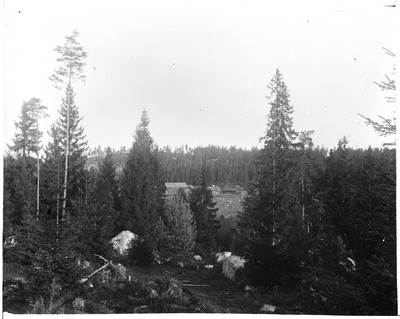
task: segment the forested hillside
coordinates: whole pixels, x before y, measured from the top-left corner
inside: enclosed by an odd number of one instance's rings
[[[176,148],[172,151],[170,147],[165,147],[158,150],[158,154],[162,168],[162,179],[166,182],[185,182],[188,184],[196,186],[200,185],[204,169],[208,185],[217,185],[221,186],[230,185],[238,185],[247,188],[256,174],[254,160],[255,156],[258,152],[258,149],[254,148],[250,150],[239,148],[233,146],[229,148],[210,145],[205,147],[200,146],[193,148],[187,146]],[[87,161],[89,167],[97,169],[100,162],[105,155],[105,151],[99,146],[89,151],[89,157]],[[118,172],[123,170],[127,156],[127,151],[124,147],[119,150],[112,150],[112,157],[116,164]]]
[[[5,269],[18,269],[18,276],[7,272],[4,277],[3,303],[5,311],[32,313],[102,313],[123,312],[133,305],[156,311],[175,311],[170,303],[181,301],[187,311],[196,311],[188,306],[189,298],[165,288],[166,294],[153,293],[156,277],[143,282],[163,265],[154,264],[158,260],[168,260],[169,265],[192,265],[194,254],[213,264],[215,254],[223,249],[231,251],[245,260],[245,267],[239,270],[234,284],[241,289],[250,285],[257,292],[269,292],[284,298],[285,294],[296,294],[299,312],[311,314],[392,315],[397,314],[396,257],[396,153],[393,132],[367,118],[378,132],[388,136],[388,144],[381,148],[355,149],[348,146],[349,141],[344,136],[332,150],[313,145],[313,131],[296,132],[293,123],[294,108],[282,74],[278,68],[268,86],[269,100],[263,148],[247,150],[210,145],[205,147],[159,148],[149,129],[150,117],[145,109],[132,127],[134,134],[131,147],[118,150],[98,147],[89,151],[79,107],[75,102],[74,80],[83,79],[86,54],[78,41],[79,33],[75,32],[57,49],[60,65],[51,78],[56,87],[61,88],[59,117],[48,130],[50,141],[45,145],[41,145],[44,128],[40,126],[40,118],[46,116],[46,108],[37,97],[22,103],[20,119],[16,122],[15,138],[4,156],[3,240]],[[247,190],[241,209],[228,218],[218,218],[215,199],[210,189],[211,185],[239,185]],[[109,241],[122,231],[131,231],[140,238],[132,243],[126,256],[118,256]],[[165,182],[183,182],[194,186],[186,192],[181,190],[168,199],[165,194]],[[131,298],[124,304],[107,302],[107,298],[130,288]],[[126,282],[125,269],[140,269],[135,280],[142,290],[137,292],[134,284]],[[78,310],[72,306],[78,298],[91,299],[92,303]],[[216,272],[208,278],[210,284],[221,281],[222,274]],[[137,296],[144,291],[151,294],[141,299]]]

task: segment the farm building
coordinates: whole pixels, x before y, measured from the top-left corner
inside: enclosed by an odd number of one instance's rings
[[[238,192],[236,188],[228,187],[230,188],[226,187],[222,189],[221,190],[221,194],[240,194],[240,192]]]
[[[223,194],[237,194],[246,195],[246,191],[240,186],[238,185],[234,186],[226,186],[221,189],[220,193]]]
[[[184,182],[167,182],[169,183],[165,183],[166,189],[166,195],[167,197],[171,197],[177,193],[180,188],[187,192],[189,191],[189,189],[188,185]]]
[[[221,191],[221,188],[219,186],[215,186],[213,185],[209,187],[206,187],[212,191],[212,195],[219,195]]]

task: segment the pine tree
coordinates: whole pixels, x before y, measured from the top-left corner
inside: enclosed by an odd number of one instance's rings
[[[141,123],[137,126],[132,147],[130,150],[123,172],[123,176],[121,184],[121,190],[123,209],[124,210],[122,216],[126,229],[131,231],[141,236],[148,236],[154,233],[156,223],[163,210],[164,194],[165,185],[161,180],[161,171],[156,147],[148,129],[149,119],[146,111],[142,111]]]
[[[15,126],[17,131],[13,140],[14,145],[9,148],[15,152],[24,159],[36,150],[35,135],[35,126],[34,107],[33,103],[27,102],[25,100],[21,108],[21,114],[19,117],[19,122],[15,122]]]
[[[184,201],[182,197],[175,195],[172,199],[165,204],[164,218],[159,220],[157,226],[159,230],[159,247],[161,247],[160,252],[166,256],[172,257],[177,261],[181,261],[187,259],[192,252],[194,247],[196,234],[195,225],[193,214],[188,203]]]
[[[76,80],[85,80],[85,76],[83,70],[86,64],[85,61],[87,54],[76,40],[80,33],[75,30],[71,36],[66,37],[66,43],[62,46],[56,46],[55,51],[61,56],[56,60],[62,64],[49,78],[57,89],[66,88],[66,99],[62,101],[65,106],[66,111],[64,115],[65,121],[63,129],[65,133],[65,152],[64,179],[63,202],[63,215],[66,211],[67,201],[67,194],[69,166],[69,159],[71,147],[70,145],[71,139],[70,135],[71,131],[70,127],[71,125],[71,108],[73,104],[73,96],[72,83]]]
[[[304,256],[304,234],[303,230],[300,200],[301,189],[299,185],[300,176],[296,164],[296,159],[294,155],[294,140],[298,134],[293,130],[292,116],[293,108],[290,104],[289,93],[278,69],[268,88],[272,91],[269,99],[271,108],[267,117],[268,121],[264,141],[264,147],[260,152],[258,163],[258,176],[256,181],[250,189],[243,206],[243,212],[239,214],[236,248],[239,254],[243,255],[248,261],[247,268],[250,278],[255,279],[260,284],[285,284],[284,279],[290,278]]]
[[[41,102],[40,100],[36,98],[32,98],[28,103],[32,104],[33,109],[33,113],[35,120],[35,133],[36,153],[37,175],[37,195],[36,200],[37,204],[36,209],[36,213],[37,219],[39,218],[40,204],[40,165],[39,152],[41,148],[40,144],[40,140],[43,134],[42,133],[39,129],[39,118],[48,117],[48,114],[45,113],[46,109],[47,111],[47,107],[40,104]]]
[[[28,101],[25,100],[21,108],[21,113],[19,122],[15,123],[17,130],[17,132],[13,141],[15,143],[9,148],[16,153],[21,163],[21,176],[23,180],[22,185],[24,195],[24,199],[27,203],[27,209],[30,210],[33,203],[32,192],[32,182],[36,176],[36,213],[38,219],[40,201],[39,197],[40,175],[40,161],[39,156],[40,144],[40,140],[42,133],[39,129],[39,119],[46,116],[45,111],[47,108],[41,104],[41,101],[37,98],[32,98]],[[33,171],[33,158],[29,155],[34,152],[36,155],[36,172]]]

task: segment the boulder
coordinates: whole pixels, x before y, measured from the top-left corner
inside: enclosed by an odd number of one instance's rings
[[[264,304],[262,308],[261,307],[260,312],[265,313],[274,313],[276,310],[276,306],[275,306],[268,304]]]
[[[235,274],[237,270],[237,269],[242,268],[244,267],[245,261],[244,259],[238,256],[232,255],[223,260],[222,265],[222,273],[228,278],[232,280],[235,280]]]
[[[125,255],[127,254],[130,247],[130,245],[131,241],[135,241],[139,239],[139,236],[129,231],[122,231],[120,234],[115,237],[110,241],[112,244],[115,250],[117,250],[120,255]]]
[[[83,311],[84,309],[85,304],[85,300],[79,297],[74,300],[72,304],[73,304],[73,306],[74,310]]]
[[[199,255],[195,255],[193,258],[197,261],[202,261],[202,257]]]
[[[255,290],[254,289],[252,286],[246,285],[244,289],[246,292],[250,292]]]
[[[213,269],[214,266],[212,265],[205,265],[204,267],[207,269]]]
[[[232,255],[232,253],[230,252],[225,252],[227,251],[220,253],[218,253],[216,254],[217,262],[221,262]]]

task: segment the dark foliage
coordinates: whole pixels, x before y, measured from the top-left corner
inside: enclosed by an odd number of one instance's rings
[[[153,252],[156,247],[155,246],[154,239],[148,238],[143,238],[145,239],[140,239],[132,242],[130,248],[128,252],[128,262],[132,265],[144,266],[148,266],[152,263],[154,259]]]
[[[144,111],[139,125],[136,130],[135,136],[135,140],[133,144],[123,171],[123,177],[121,183],[121,190],[123,209],[121,217],[124,222],[125,228],[140,236],[148,235],[155,230],[154,226],[163,211],[165,186],[161,179],[161,174],[159,161],[156,147],[154,145],[148,129],[149,121],[146,111]]]

